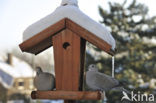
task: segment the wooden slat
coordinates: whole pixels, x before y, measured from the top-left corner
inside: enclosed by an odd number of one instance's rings
[[[58,34],[54,36],[53,37],[54,51],[55,69],[56,85],[56,89],[59,90],[79,90],[80,72],[80,37],[78,36],[74,33],[67,29],[64,30]],[[67,42],[71,45],[65,49],[64,50],[63,45],[66,41]]]
[[[33,91],[31,94],[32,99],[49,99],[56,100],[60,99],[67,100],[99,100],[101,99],[101,95],[100,92],[96,91],[92,92],[88,91],[89,92],[85,91],[84,92],[76,91]]]
[[[63,76],[62,78],[63,74],[62,76],[62,70],[63,66],[62,63],[63,65],[63,60],[60,60],[62,58],[63,59],[62,56],[63,52],[61,48],[62,48],[62,40],[59,35],[56,35],[52,37],[53,44],[54,46],[54,51],[53,49],[54,55],[54,62],[55,72],[55,76],[56,80],[55,78],[56,82],[55,81],[56,85],[56,89],[59,90],[62,88],[62,81],[61,83]],[[57,78],[59,78],[59,82],[58,79]]]
[[[72,52],[73,50],[72,57],[72,70],[73,74],[71,78],[72,78],[73,83],[72,83],[74,88],[72,89],[75,90],[79,90],[80,80],[80,75],[81,71],[80,73],[81,70],[80,65],[81,67],[81,62],[80,58],[81,60],[80,54],[81,56],[81,38],[79,36],[72,32],[73,35],[72,36],[73,40],[72,38],[72,48],[73,46],[72,50],[73,48]]]
[[[73,69],[77,69],[76,68],[72,68],[72,65],[74,61],[72,61],[73,50],[72,47],[73,49],[73,44],[72,39],[73,39],[72,37],[73,33],[67,29],[63,31],[62,30],[60,37],[62,40],[62,45],[58,48],[61,48],[62,52],[63,50],[62,58],[60,58],[60,61],[63,60],[63,64],[59,64],[62,65],[63,65],[63,67],[61,71],[63,76],[62,81],[62,86],[61,90],[72,90],[74,88],[73,85],[73,81],[72,76],[73,78],[72,72],[73,74]],[[70,46],[65,49],[63,48],[63,44],[66,42],[70,44]],[[59,73],[61,72],[56,72]],[[56,67],[55,69],[57,69]]]
[[[29,39],[25,41],[21,44],[19,45],[22,51],[27,52],[34,53],[32,54],[37,54],[41,52],[51,46],[52,46],[52,45],[51,41],[49,41],[51,37],[59,32],[64,29],[65,29],[65,19],[62,20],[55,24],[51,26],[39,33],[35,35]],[[43,45],[40,45],[41,44]]]
[[[112,55],[113,55],[111,51],[110,53],[111,49],[111,45],[110,45],[106,42],[100,38],[93,34],[87,30],[83,28],[79,25],[75,23],[69,19],[66,19],[66,24],[65,24],[67,28],[71,30],[77,34],[81,37],[83,38],[87,41],[91,43],[99,48]]]
[[[51,38],[48,38],[43,41],[38,43],[38,44],[31,48],[28,48],[27,51],[28,52],[36,55],[41,52],[52,46],[53,45],[48,42],[51,42]]]

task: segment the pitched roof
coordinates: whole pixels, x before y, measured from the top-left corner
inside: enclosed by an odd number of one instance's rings
[[[49,15],[35,23],[31,25],[24,31],[23,36],[23,40],[26,41],[32,37],[34,38],[37,35],[39,39],[39,35],[39,34],[43,34],[40,36],[44,36],[47,35],[51,36],[62,30],[66,28],[66,22],[65,24],[62,20],[66,18],[67,19],[63,21],[65,21],[69,22],[73,25],[67,28],[73,28],[72,26],[74,25],[78,26],[78,28],[82,28],[84,30],[80,32],[76,30],[74,32],[76,31],[80,33],[77,33],[81,35],[81,37],[82,37],[88,41],[92,43],[92,42],[90,41],[98,42],[98,40],[102,41],[101,44],[101,45],[105,45],[106,44],[110,46],[109,50],[110,49],[114,50],[115,48],[115,41],[111,34],[109,32],[105,27],[100,24],[96,22],[79,10],[77,6],[68,5],[66,6],[61,6],[56,9],[53,13]],[[93,40],[89,41],[87,37],[89,34],[89,37],[91,33],[93,35],[91,35],[95,40],[91,39]],[[51,46],[51,44],[47,43],[47,46],[43,48],[45,49]],[[37,54],[42,51],[43,50],[36,52],[37,51],[32,51],[32,53]],[[98,43],[93,43],[96,47],[97,46],[100,44]],[[39,43],[39,40],[36,40],[36,42],[34,41],[33,40],[34,44],[37,42]],[[24,51],[28,51],[30,52],[27,47],[27,50],[22,50]],[[105,49],[106,52],[108,52],[109,51]],[[48,39],[47,37],[46,42]],[[105,50],[101,48],[100,48],[100,49]],[[43,41],[46,39],[42,40]],[[49,41],[51,42],[50,39]],[[106,48],[108,47],[104,47]],[[43,49],[42,47],[41,49]],[[48,33],[45,33],[46,32]],[[84,38],[85,37],[87,38]]]
[[[12,65],[10,65],[3,61],[0,61],[0,69],[6,72],[12,76],[15,77],[30,77],[34,76],[34,72],[30,65],[25,62],[21,60],[16,57],[13,56]]]
[[[12,65],[7,64],[5,61],[6,60],[1,60],[0,63],[0,80],[1,84],[7,88],[9,88],[11,85],[12,87],[12,85],[14,78],[23,77],[33,77],[34,75],[34,73],[30,65],[29,65],[25,62],[13,56]]]

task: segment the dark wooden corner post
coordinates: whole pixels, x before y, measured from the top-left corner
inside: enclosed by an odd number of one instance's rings
[[[86,41],[80,37],[75,33],[68,29],[65,29],[56,35],[52,37],[53,44],[54,50],[55,71],[56,83],[56,90],[74,91],[82,91],[83,76],[84,62],[85,56],[84,58],[85,53],[85,49]],[[66,103],[73,103],[73,101],[66,101]],[[66,94],[61,94],[64,95]]]

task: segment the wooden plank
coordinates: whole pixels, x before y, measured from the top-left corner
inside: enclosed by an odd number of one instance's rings
[[[111,53],[114,53],[109,51],[113,51],[110,49],[112,48],[111,45],[110,45],[106,42],[92,33],[87,30],[83,28],[79,25],[75,23],[69,19],[68,20],[67,18],[65,23],[67,24],[65,24],[67,28],[79,35],[79,36],[83,38],[94,45],[108,53],[112,55],[114,55]]]
[[[72,66],[73,63],[72,58],[73,53],[73,49],[72,49],[73,47],[72,38],[73,40],[72,35],[73,35],[72,32],[67,29],[63,31],[60,36],[61,36],[62,40],[62,46],[59,48],[62,48],[63,53],[62,56],[64,58],[59,58],[63,60],[63,64],[61,65],[63,65],[62,72],[63,73],[62,76],[63,74],[62,83],[63,84],[61,89],[64,90],[73,90],[73,81],[72,77],[73,79],[72,72],[73,74],[73,69],[77,69],[76,68],[72,68],[73,64]],[[63,48],[63,46],[65,43],[69,43],[69,46],[65,48]]]
[[[93,92],[89,91],[85,91],[83,92],[77,91],[33,91],[31,94],[32,99],[49,99],[56,100],[60,99],[67,100],[99,100],[101,99],[101,95],[99,91],[91,91]]]
[[[54,36],[53,37],[54,53],[55,63],[55,67],[56,85],[56,89],[59,90],[79,90],[80,72],[80,37],[78,36],[74,33],[67,29],[64,30],[58,34]],[[63,47],[64,43],[69,43],[69,45],[66,49],[64,48]]]
[[[53,45],[48,42],[51,42],[51,38],[48,38],[43,41],[38,43],[38,44],[31,48],[28,48],[27,51],[28,52],[36,55],[41,52],[52,46]]]
[[[72,70],[73,74],[72,75],[72,79],[73,83],[72,83],[74,88],[72,89],[75,90],[79,90],[80,80],[81,79],[80,75],[81,71],[80,73],[81,69],[81,56],[80,58],[81,52],[81,38],[77,35],[75,33],[71,33],[74,35],[72,35],[73,37],[72,44],[73,42],[72,49],[73,49],[72,52],[73,50],[72,57]]]
[[[72,90],[77,91],[79,90],[80,74],[80,40],[81,40],[79,36],[78,36],[74,33],[67,29],[64,30],[58,34],[54,36],[53,37],[54,53],[55,63],[55,67],[56,85],[56,89],[59,90],[64,90],[68,91]],[[73,103],[76,101],[66,100],[63,102],[68,103]],[[65,48],[64,49],[64,44],[68,44],[69,45]]]
[[[62,86],[62,81],[61,83],[63,76],[62,78],[63,75],[62,74],[63,70],[62,72],[63,65],[61,64],[63,64],[63,60],[59,60],[62,58],[63,59],[62,55],[63,53],[62,48],[61,50],[62,46],[62,40],[59,34],[54,36],[53,35],[52,39],[54,47],[54,51],[53,49],[54,55],[54,62],[55,72],[55,76],[56,80],[55,78],[56,82],[55,80],[56,85],[56,89],[59,90],[61,90]]]
[[[50,43],[48,38],[52,38],[51,37],[64,29],[65,29],[65,19],[64,19],[55,24],[51,26],[46,29],[35,35],[29,39],[25,41],[19,45],[20,49],[25,52],[29,52],[35,54],[37,54],[41,52],[51,46],[52,46],[51,40]],[[42,44],[44,45],[39,45]]]

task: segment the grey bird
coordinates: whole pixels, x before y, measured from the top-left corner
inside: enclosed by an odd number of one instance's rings
[[[111,90],[124,91],[127,93],[129,93],[129,91],[128,91],[122,87],[122,85],[119,81],[114,78],[113,78],[110,76],[103,73],[101,73],[99,72],[97,67],[95,66],[97,65],[92,64],[90,66],[89,64],[88,71],[86,73],[86,83],[89,88],[93,90],[106,91],[106,92]]]
[[[40,67],[36,67],[36,75],[34,79],[34,86],[38,89],[36,90],[43,91],[54,90],[55,86],[55,79],[54,75],[46,72],[45,71],[44,73]]]

